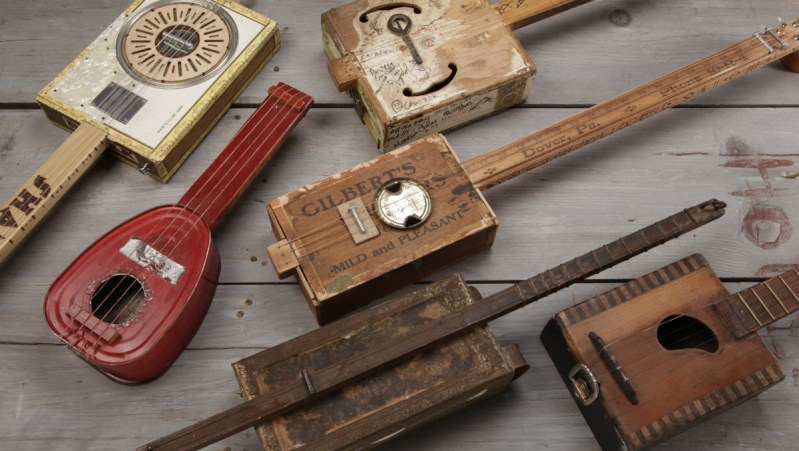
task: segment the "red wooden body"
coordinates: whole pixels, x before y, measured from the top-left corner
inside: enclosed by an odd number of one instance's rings
[[[211,238],[210,230],[200,216],[184,208],[175,206],[163,206],[147,211],[118,226],[92,245],[61,274],[48,291],[45,302],[45,316],[52,330],[78,353],[103,372],[122,382],[141,382],[158,376],[168,368],[193,337],[206,313],[214,294],[220,269],[220,258]],[[75,321],[67,312],[73,304],[92,312],[91,298],[100,284],[111,277],[120,274],[134,276],[144,289],[144,300],[138,314],[130,321],[115,326],[119,336],[112,345],[84,325]],[[175,285],[139,265],[119,250],[134,236],[167,255],[186,269]],[[105,323],[92,328],[99,332]]]
[[[263,102],[209,167],[197,180],[176,205],[158,207],[136,216],[109,232],[81,254],[52,285],[45,299],[44,310],[50,328],[81,357],[107,375],[120,382],[133,383],[143,382],[162,374],[186,347],[204,318],[214,294],[221,264],[217,249],[210,238],[212,229],[271,157],[311,106],[312,98],[282,83],[269,89],[270,96]],[[115,306],[128,304],[135,307],[122,313]]]

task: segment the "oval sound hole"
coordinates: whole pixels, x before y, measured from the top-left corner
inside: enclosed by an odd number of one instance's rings
[[[674,315],[666,318],[659,325],[657,331],[657,338],[660,344],[667,350],[694,349],[699,349],[714,353],[719,349],[719,341],[711,329],[702,322],[692,317],[681,315]]]
[[[103,282],[93,294],[91,302],[92,311],[96,317],[107,323],[114,324],[123,324],[132,320],[141,309],[145,297],[142,285],[132,276],[119,274],[111,277]]]

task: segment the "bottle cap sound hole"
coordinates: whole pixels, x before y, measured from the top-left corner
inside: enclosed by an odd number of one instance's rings
[[[91,306],[94,316],[103,321],[110,324],[125,324],[134,318],[141,310],[145,297],[144,288],[136,278],[129,275],[117,274],[103,281],[92,295]]]
[[[429,194],[423,185],[412,180],[404,179],[398,179],[388,183],[378,190],[375,203],[377,214],[382,221],[393,228],[408,229],[421,225],[429,216],[432,210],[432,202]]]

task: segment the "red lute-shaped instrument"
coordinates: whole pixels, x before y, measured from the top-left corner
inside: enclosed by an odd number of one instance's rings
[[[161,374],[168,368],[193,337],[206,313],[214,294],[221,264],[218,252],[211,238],[211,231],[280,146],[314,102],[311,97],[285,84],[281,83],[269,89],[269,95],[242,127],[222,152],[176,204],[151,209],[116,227],[83,252],[54,282],[47,294],[44,306],[45,315],[51,329],[81,357],[114,380],[129,383],[144,382]]]

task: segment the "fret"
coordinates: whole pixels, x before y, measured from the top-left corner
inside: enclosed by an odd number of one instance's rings
[[[728,295],[723,302],[717,303],[716,308],[723,320],[730,328],[736,337],[740,338],[754,332],[799,309],[799,297],[793,286],[797,280],[791,280],[791,276],[789,271],[735,294]],[[759,318],[757,311],[757,304],[752,301],[747,302],[744,295],[748,290],[751,294],[767,313],[768,317]],[[776,302],[770,300],[769,296],[759,294],[757,291],[762,284]],[[745,311],[748,311],[757,324],[745,319]],[[793,298],[793,304],[786,305],[789,298]],[[792,270],[796,275],[796,267]],[[774,286],[772,282],[779,284]]]
[[[543,273],[536,276],[541,282],[544,288],[544,292],[548,292],[551,289],[550,284],[544,277],[547,273]]]
[[[618,240],[621,243],[628,255],[632,255],[633,252],[631,251],[625,242],[623,238]]]
[[[790,313],[789,311],[785,306],[780,298],[774,291],[768,283],[766,280],[763,284],[777,301],[785,312],[786,314]]]
[[[784,279],[781,274],[778,278],[782,281],[782,282],[793,297],[795,301],[799,304],[799,298],[797,295]]]
[[[578,278],[583,276],[587,273],[580,267],[578,259],[575,259],[571,260],[564,265],[567,265],[572,266],[571,270],[567,272],[569,273],[567,274],[576,274],[576,276],[570,276],[570,278]]]
[[[568,280],[572,279],[572,278],[568,272],[564,262],[564,264],[561,264],[560,267],[559,266],[561,272],[564,276],[564,280],[568,281]]]
[[[536,292],[539,295],[546,292],[547,288],[546,285],[541,278],[540,275],[539,275],[528,279],[528,283],[529,282],[531,286],[533,286]],[[539,288],[535,285],[536,281],[541,287],[542,288]]]
[[[609,246],[610,245],[604,245],[603,248],[608,254],[609,260],[611,260],[611,262],[614,258],[614,255]],[[613,245],[617,245],[615,244],[619,241],[618,240],[610,244]]]
[[[596,262],[596,268],[598,268],[602,266],[601,262],[598,257],[595,250],[593,250],[590,252]]]
[[[648,246],[654,242],[658,242],[666,237],[662,227],[660,227],[660,222],[649,226],[645,228],[641,229],[640,233],[636,233],[636,238],[639,234],[643,240]]]
[[[534,288],[538,295],[529,297],[523,301],[523,306],[546,295],[592,275],[676,237],[688,230],[692,230],[723,215],[725,204],[714,199],[712,199],[689,209],[695,213],[697,220],[688,222],[688,229],[678,228],[657,241],[653,241],[646,236],[646,231],[651,229],[655,233],[657,228],[662,231],[669,230],[668,221],[674,221],[674,215],[662,220],[658,223],[649,225],[634,232],[586,253],[581,256],[544,271],[520,283],[525,283]],[[521,295],[525,290],[516,288],[516,293]],[[665,230],[660,224],[667,224]],[[536,284],[540,285],[542,289],[538,289]],[[685,210],[681,215],[686,216]],[[567,265],[574,265],[573,269]],[[638,242],[639,237],[643,240]]]
[[[756,298],[771,318],[772,320],[776,319],[764,302],[762,298],[758,295],[754,289],[756,287],[752,287],[751,289],[750,287],[750,291]]]
[[[528,298],[529,296],[528,294],[524,292],[523,288],[521,283],[517,284],[514,284],[513,287],[516,293],[519,300],[523,300]],[[527,285],[531,287],[533,293],[537,293],[537,292],[532,285],[531,281],[527,279]]]
[[[689,214],[684,212],[675,215],[669,218],[673,222],[675,227],[682,233],[686,229],[692,228],[696,225],[694,221]],[[677,219],[680,219],[680,222],[677,222]]]
[[[588,253],[583,254],[580,258],[574,259],[577,260],[577,264],[583,272],[584,275],[590,274],[594,267],[595,269],[593,256],[590,252],[586,252]],[[588,270],[584,269],[588,267]]]
[[[558,285],[557,280],[557,279],[553,274],[551,269],[548,269],[546,272],[552,282],[553,286],[553,288],[557,288]]]
[[[758,323],[759,327],[763,327],[763,325],[759,318],[756,316],[754,312],[748,304],[740,293],[737,294],[738,297],[749,312],[754,319]]]
[[[657,222],[656,224],[659,230],[663,236],[664,237],[668,236],[668,235],[664,229],[663,230],[662,222]]]

